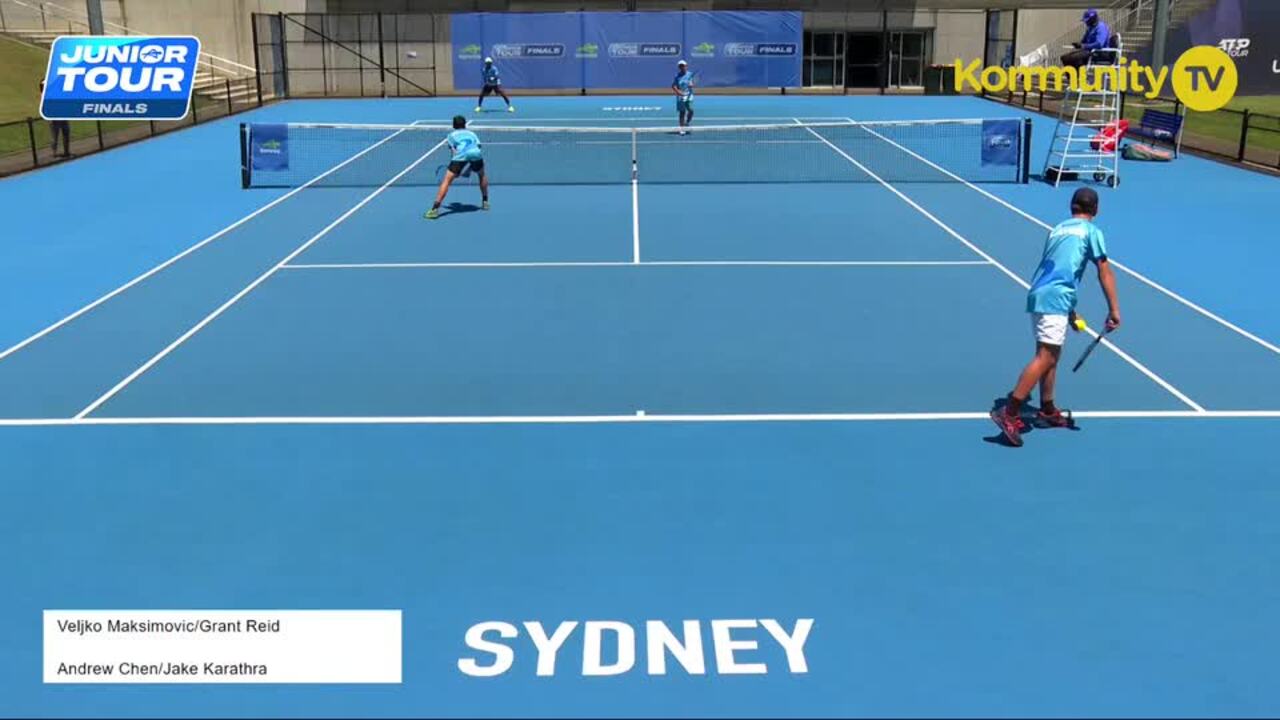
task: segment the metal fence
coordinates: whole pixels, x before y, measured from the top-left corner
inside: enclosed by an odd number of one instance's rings
[[[82,156],[261,106],[268,98],[259,94],[255,78],[226,79],[193,93],[189,113],[180,121],[69,121],[69,148],[59,137],[59,147],[53,147],[53,124],[40,118],[29,118],[0,124],[0,177],[64,161],[63,150],[69,150],[71,157]]]
[[[256,61],[262,86],[276,95],[291,97],[373,97],[434,96],[437,91],[437,72],[435,60],[436,18],[430,14],[384,13],[281,13],[277,14],[254,14],[252,20]]]
[[[1181,148],[1185,150],[1274,172],[1280,172],[1280,117],[1246,110],[1222,109],[1210,112],[1188,111],[1177,98],[1149,100],[1140,95],[1125,93],[1122,97],[1122,116],[1136,125],[1146,108],[1184,115]],[[1063,101],[1061,95],[1048,93],[1019,92],[986,95],[987,99],[1035,110],[1044,114],[1057,117]]]

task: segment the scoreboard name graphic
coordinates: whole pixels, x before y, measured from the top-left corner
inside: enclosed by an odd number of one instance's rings
[[[122,119],[177,120],[185,117],[189,109],[200,45],[198,38],[187,36],[63,36],[56,39],[52,48],[41,101],[41,115],[48,120],[113,120]]]

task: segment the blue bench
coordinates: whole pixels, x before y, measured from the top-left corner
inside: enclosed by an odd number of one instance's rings
[[[1145,109],[1137,126],[1131,126],[1128,132],[1128,137],[1136,137],[1167,144],[1173,148],[1176,158],[1180,147],[1180,133],[1184,117],[1176,113],[1172,113],[1149,109]]]

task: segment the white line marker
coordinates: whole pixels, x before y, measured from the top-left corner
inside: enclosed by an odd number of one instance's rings
[[[919,421],[989,421],[989,412],[889,413],[660,414],[487,416],[221,416],[203,417],[92,417],[76,418],[0,419],[0,427],[118,426],[315,425],[490,425],[513,424],[606,424],[637,423],[878,422]],[[1194,419],[1280,419],[1280,410],[1198,411],[1182,410],[1164,411],[1116,410],[1073,412],[1073,417],[1083,419],[1148,419],[1171,420]]]
[[[632,261],[636,264],[641,263],[640,226],[640,219],[638,205],[638,190],[637,139],[633,133],[631,150],[632,154],[631,193],[632,203],[632,224],[633,246]]]
[[[1019,276],[944,223],[894,186],[883,179],[811,128],[805,128],[819,138],[836,152],[862,170],[909,205],[918,211],[942,229],[993,265],[1024,289],[1029,289],[1029,284]],[[1104,339],[1103,343],[1132,366],[1185,404],[1197,411],[1203,412],[1205,409],[1182,392],[1126,353],[1120,350],[1114,343]],[[1096,332],[1091,328],[1087,331],[1096,338]]]
[[[75,416],[80,420],[98,408],[232,306],[273,275],[291,260],[299,255],[316,242],[417,166],[429,156],[444,145],[446,141],[440,141],[408,166],[345,212],[229,299],[101,396],[88,405]]]
[[[382,263],[305,263],[284,265],[281,270],[350,270],[373,269],[433,269],[504,268],[569,268],[632,267],[638,265],[646,267],[740,267],[744,266],[767,267],[936,267],[959,266],[990,266],[990,262],[982,260],[944,261],[881,261],[725,260],[697,261],[647,261],[639,262],[633,261],[535,262],[432,262]]]
[[[492,127],[525,126],[529,123],[558,122],[577,123],[626,123],[638,120],[656,120],[651,113],[646,115],[625,116],[615,115],[604,117],[577,117],[571,118],[563,117],[555,118],[527,117],[495,118],[491,120],[479,120],[467,123],[469,127],[482,127],[487,125]],[[699,114],[700,118],[707,121],[731,121],[742,120],[753,121],[776,120],[791,121],[794,116],[706,116]],[[840,122],[847,119],[839,116],[815,116],[802,118],[804,121],[829,122]],[[415,125],[432,125],[447,126],[451,123],[451,119],[421,119],[414,122]],[[647,127],[665,127],[665,125],[656,125]]]
[[[402,129],[359,152],[305,183],[273,200],[147,271],[23,340],[0,353],[0,361],[60,328],[104,303],[149,278],[210,243],[338,170],[404,131]]]
[[[1189,308],[1275,353],[1280,354],[1280,347],[1234,324],[1218,315],[1161,285],[1135,270],[1111,258],[1111,264],[1136,279]],[[1000,197],[980,187],[868,128],[860,126],[916,158],[1046,230],[1051,230],[1052,226]],[[843,118],[852,123],[857,122],[850,118]]]

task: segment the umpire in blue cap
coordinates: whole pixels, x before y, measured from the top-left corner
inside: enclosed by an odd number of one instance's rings
[[[1082,21],[1086,27],[1085,32],[1080,42],[1073,43],[1074,49],[1060,57],[1063,66],[1079,68],[1087,64],[1094,51],[1107,48],[1111,35],[1110,27],[1099,17],[1098,12],[1094,9],[1088,9],[1083,13]]]

